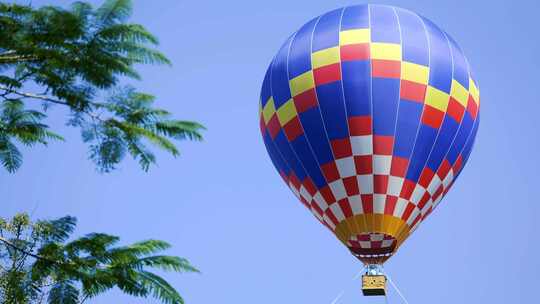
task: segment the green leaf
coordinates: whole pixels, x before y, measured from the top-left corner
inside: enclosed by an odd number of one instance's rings
[[[71,281],[63,281],[55,283],[49,292],[48,300],[48,304],[78,304],[79,290],[75,287]]]
[[[0,162],[7,171],[11,173],[15,172],[22,164],[22,156],[19,150],[12,142],[5,138],[0,138]]]

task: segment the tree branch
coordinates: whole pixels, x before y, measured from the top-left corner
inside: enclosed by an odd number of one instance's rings
[[[55,99],[48,97],[48,96],[30,93],[22,92],[18,91],[6,86],[0,85],[0,89],[10,93],[13,94],[23,97],[38,99],[49,102],[63,105],[67,106],[71,106],[66,102],[65,102]]]
[[[3,242],[5,245],[10,247],[22,253],[32,257],[36,259],[43,260],[51,263],[58,264],[58,262],[38,255],[21,248],[14,244],[10,241],[7,239],[3,237],[0,237],[0,242]]]

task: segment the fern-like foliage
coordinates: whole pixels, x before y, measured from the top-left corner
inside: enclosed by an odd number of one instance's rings
[[[131,0],[105,0],[103,4],[95,9],[87,2],[76,2],[68,9],[52,6],[36,8],[24,5],[0,3],[0,105],[4,110],[16,106],[24,125],[9,125],[17,122],[6,116],[0,117],[0,162],[5,169],[14,173],[21,165],[23,160],[18,145],[46,144],[52,140],[62,139],[42,122],[46,117],[46,110],[53,105],[67,106],[72,112],[67,124],[81,129],[83,140],[89,144],[89,157],[101,172],[107,172],[115,168],[126,155],[132,155],[145,171],[156,161],[148,143],[175,156],[180,153],[174,141],[181,140],[201,140],[204,127],[199,123],[174,119],[167,111],[153,107],[154,96],[118,86],[122,78],[141,79],[136,69],[136,64],[171,64],[167,57],[156,49],[159,40],[141,25],[127,22],[133,10]],[[24,105],[38,101],[43,107],[41,111],[24,109]],[[25,92],[26,84],[41,88],[43,92]],[[100,98],[106,95],[111,96],[106,101]]]
[[[137,297],[153,297],[162,303],[173,304],[180,304],[184,302],[178,291],[162,277],[152,271],[156,270],[174,272],[199,272],[186,259],[174,256],[160,254],[171,246],[167,243],[159,240],[147,240],[128,245],[118,246],[120,239],[116,236],[100,233],[92,233],[72,240],[68,240],[76,225],[76,219],[68,216],[55,220],[40,221],[32,223],[27,214],[20,214],[11,219],[0,219],[0,233],[6,237],[0,238],[0,303],[42,303],[45,298],[48,304],[69,304],[82,303],[116,287],[125,293]]]

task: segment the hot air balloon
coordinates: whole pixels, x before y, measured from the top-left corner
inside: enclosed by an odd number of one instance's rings
[[[358,5],[333,10],[308,22],[286,40],[273,59],[265,75],[260,98],[260,127],[266,149],[277,171],[295,195],[368,269],[363,281],[364,294],[385,294],[385,277],[380,271],[382,264],[395,253],[402,244],[439,203],[460,173],[471,152],[479,124],[479,89],[468,62],[459,46],[450,36],[429,20],[405,9],[380,5]]]

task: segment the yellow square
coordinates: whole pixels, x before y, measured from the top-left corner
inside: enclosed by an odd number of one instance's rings
[[[348,45],[353,44],[366,43],[370,42],[370,31],[369,27],[364,29],[356,29],[341,31],[339,37],[340,45]]]
[[[293,97],[310,89],[315,87],[315,85],[313,75],[311,70],[298,76],[290,80],[289,85],[290,83],[291,92]]]
[[[399,61],[402,57],[401,46],[400,44],[386,43],[370,43],[370,54],[372,59],[395,60]]]
[[[469,94],[469,93],[466,88],[462,86],[459,82],[453,79],[452,81],[451,92],[451,96],[460,103],[463,107],[467,108],[467,102]]]
[[[290,99],[277,110],[277,114],[279,122],[280,122],[281,126],[283,126],[297,115],[297,111],[296,110],[295,105],[292,99]]]
[[[469,78],[469,91],[477,105],[479,105],[479,90],[474,81],[474,80],[471,79],[473,78]]]
[[[312,53],[312,65],[313,69],[332,64],[337,63],[340,61],[340,54],[339,47],[335,46],[337,47],[334,47],[322,50]]]
[[[425,104],[429,105],[443,112],[446,112],[449,100],[449,95],[446,93],[435,88],[431,86],[428,86],[425,99]]]
[[[270,98],[266,104],[263,109],[263,116],[265,124],[268,124],[269,121],[276,111],[275,112],[275,107],[273,98],[271,96]]]
[[[409,62],[403,61],[401,65],[401,77],[402,79],[422,84],[427,84],[429,77],[429,67]]]

